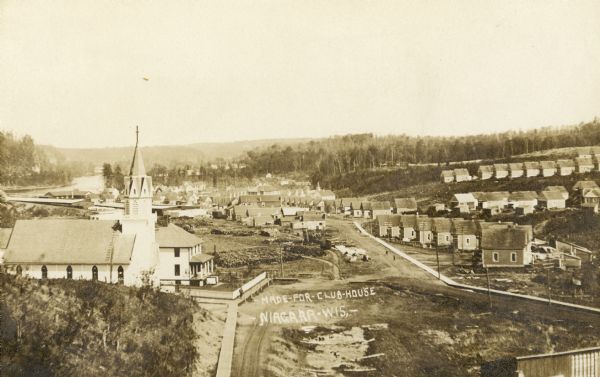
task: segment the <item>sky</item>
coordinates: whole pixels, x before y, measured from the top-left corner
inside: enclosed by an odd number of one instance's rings
[[[427,135],[464,135],[580,123],[600,115],[600,1],[513,0],[458,0],[452,1],[410,0],[196,0],[192,1],[0,0],[0,130],[31,135],[37,143],[66,147],[126,146],[134,143],[134,128],[139,125],[144,146],[294,137],[325,137],[336,134],[357,133]]]

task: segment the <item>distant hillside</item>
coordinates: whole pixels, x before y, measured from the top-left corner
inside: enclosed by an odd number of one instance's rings
[[[264,148],[275,144],[280,145],[292,145],[305,142],[311,139],[266,139],[260,140],[241,141],[222,143],[200,143],[178,146],[142,146],[142,150],[147,167],[151,166],[155,163],[160,163],[164,165],[183,164],[198,164],[219,159],[230,159],[242,157],[248,151]],[[133,153],[133,147],[96,148],[59,148],[51,146],[42,146],[48,155],[60,156],[67,161],[90,163],[98,166],[105,162],[112,163],[126,163],[130,161]]]
[[[213,374],[217,359],[219,338],[222,333],[222,322],[187,299],[166,293],[158,293],[150,289],[138,289],[108,284],[74,280],[57,280],[37,281],[20,278],[0,272],[1,345],[0,362],[2,376],[84,376],[88,377],[121,376],[188,376],[196,369],[195,376],[209,376]]]

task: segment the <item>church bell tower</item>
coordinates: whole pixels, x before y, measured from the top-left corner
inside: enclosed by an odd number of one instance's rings
[[[129,173],[124,179],[125,186],[124,199],[124,215],[121,222],[123,235],[130,235],[135,237],[131,260],[128,272],[130,276],[140,276],[145,273],[149,273],[155,277],[155,273],[158,263],[158,245],[156,241],[155,230],[157,217],[152,211],[152,201],[153,195],[152,178],[147,175],[139,146],[139,131],[136,126],[136,143]]]

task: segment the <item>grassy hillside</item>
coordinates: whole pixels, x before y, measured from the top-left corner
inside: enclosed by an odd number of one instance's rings
[[[66,280],[35,281],[0,273],[2,349],[1,355],[2,375],[11,376],[174,376],[188,376],[198,367],[203,367],[208,373],[214,366],[216,352],[207,348],[215,346],[214,339],[221,336],[221,328],[212,315],[188,300],[177,296],[156,292],[148,288],[139,289],[86,281]],[[199,338],[206,345],[207,353],[213,356],[204,360],[198,357],[197,345]],[[198,321],[207,325],[199,332]],[[206,365],[195,364],[196,357]]]

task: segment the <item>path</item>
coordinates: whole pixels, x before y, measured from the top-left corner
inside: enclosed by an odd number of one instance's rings
[[[231,373],[233,354],[237,321],[237,310],[238,308],[237,303],[230,303],[228,307],[227,317],[219,357],[216,377],[229,377]]]
[[[333,263],[330,261],[324,259],[306,256],[300,256],[305,259],[309,259],[324,263],[325,264],[329,264],[327,265],[331,266],[334,279],[335,280],[339,280],[340,278],[340,274],[338,266]]]

